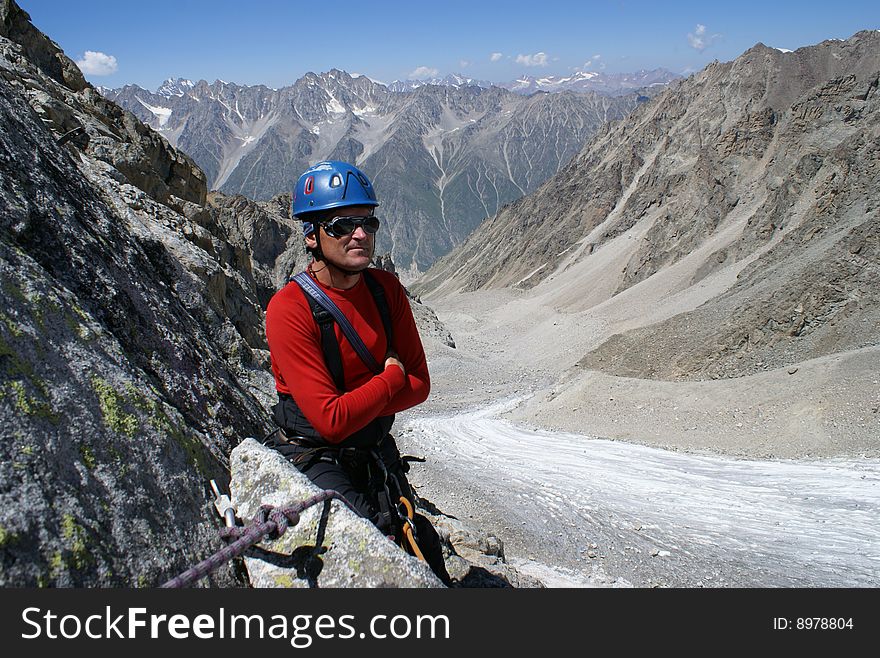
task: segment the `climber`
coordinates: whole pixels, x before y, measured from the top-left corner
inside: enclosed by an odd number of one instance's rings
[[[313,258],[307,268],[272,297],[266,312],[266,332],[279,400],[274,412],[279,431],[270,436],[266,444],[278,450],[318,487],[337,491],[383,532],[399,541],[414,531],[418,546],[432,569],[445,583],[449,582],[436,532],[426,518],[416,513],[410,522],[404,510],[410,510],[413,496],[405,475],[409,465],[402,459],[390,431],[396,413],[424,402],[429,394],[430,382],[426,359],[406,293],[394,274],[370,268],[380,221],[372,212],[379,205],[371,181],[357,168],[341,161],[319,162],[301,175],[293,192],[292,215],[302,221],[306,248]]]

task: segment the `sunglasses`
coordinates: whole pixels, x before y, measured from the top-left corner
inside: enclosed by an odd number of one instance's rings
[[[344,216],[336,217],[329,221],[321,224],[327,234],[332,237],[340,237],[350,235],[355,231],[357,227],[362,227],[366,234],[375,234],[378,230],[380,226],[380,220],[375,216],[372,215],[368,216]]]

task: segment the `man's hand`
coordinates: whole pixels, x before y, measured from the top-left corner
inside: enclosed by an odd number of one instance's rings
[[[404,365],[399,359],[396,353],[390,351],[386,356],[384,365],[386,369],[391,365],[394,365],[400,368],[404,375],[406,375],[406,371]]]

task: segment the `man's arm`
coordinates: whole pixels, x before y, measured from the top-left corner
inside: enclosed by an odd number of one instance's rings
[[[404,365],[406,379],[402,388],[394,394],[378,415],[382,416],[394,414],[417,405],[425,401],[430,393],[430,379],[424,350],[408,299],[403,288],[395,279],[385,288],[391,310],[393,331],[393,341],[397,356]]]

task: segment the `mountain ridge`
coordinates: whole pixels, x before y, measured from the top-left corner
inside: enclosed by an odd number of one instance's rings
[[[496,87],[422,85],[412,91],[394,92],[364,76],[354,77],[335,68],[323,74],[308,73],[290,86],[275,91],[263,86],[245,87],[225,82],[171,80],[163,84],[164,96],[131,85],[107,94],[193,158],[206,173],[209,188],[262,200],[289,191],[298,174],[318,159],[343,159],[358,164],[374,181],[380,194],[386,229],[379,236],[379,251],[391,253],[405,280],[426,269],[438,257],[463,240],[482,219],[495,213],[500,206],[528,192],[561,167],[605,121],[620,118],[640,102],[636,94],[614,98],[592,93],[564,92],[524,96]],[[384,180],[408,181],[409,190],[383,184]]]
[[[533,194],[513,202],[475,231],[463,245],[436,263],[414,288],[429,299],[454,292],[508,287],[553,296],[560,307],[578,313],[615,305],[617,299],[654,299],[653,312],[630,322],[631,330],[611,337],[602,345],[585,345],[580,367],[625,376],[665,379],[731,377],[876,342],[877,297],[863,278],[876,272],[877,177],[872,166],[877,129],[876,87],[880,61],[880,33],[865,30],[844,41],[828,41],[787,54],[759,43],[732,62],[714,64],[639,107],[623,121],[605,126],[566,167]],[[593,273],[593,285],[580,298],[551,291],[588,271]],[[664,303],[704,287],[696,305],[664,312]],[[762,280],[768,271],[777,271],[777,279]],[[499,244],[490,238],[499,234],[508,238]]]

